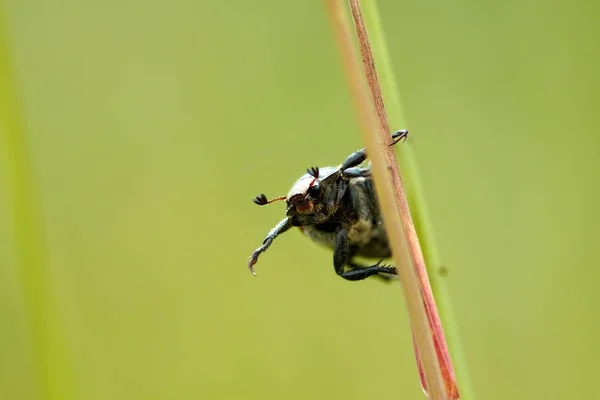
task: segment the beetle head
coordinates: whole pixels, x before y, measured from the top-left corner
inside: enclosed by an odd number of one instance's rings
[[[270,200],[263,194],[258,196],[252,201],[259,205],[264,205],[281,200],[286,200],[287,208],[286,213],[288,217],[294,217],[301,225],[309,216],[311,221],[320,220],[324,221],[337,210],[339,200],[337,194],[339,190],[339,180],[341,173],[339,168],[331,167],[320,168],[314,167],[310,169],[294,183],[287,196],[278,197]]]
[[[287,216],[314,214],[322,214],[325,216],[327,209],[331,208],[332,204],[326,204],[332,189],[336,187],[335,183],[339,177],[339,169],[331,167],[318,168],[313,167],[294,184],[287,195]]]

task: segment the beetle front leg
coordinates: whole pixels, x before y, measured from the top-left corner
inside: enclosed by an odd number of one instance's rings
[[[393,146],[403,139],[406,140],[407,137],[409,133],[408,130],[404,129],[403,130],[399,130],[393,133],[392,136],[392,144],[391,142],[390,146]]]
[[[363,162],[367,157],[366,149],[364,148],[353,153],[349,156],[345,160],[340,168],[341,171],[344,172],[349,169],[357,166]],[[401,140],[407,138],[408,134],[408,130],[399,130],[391,134],[392,140],[391,147]]]
[[[343,171],[343,177],[348,178],[358,178],[362,177],[366,178],[371,176],[371,172],[370,168],[360,167],[353,167],[347,169]]]
[[[263,242],[263,245],[254,251],[248,263],[248,267],[252,274],[256,276],[257,275],[254,270],[253,267],[256,263],[260,254],[266,251],[272,243],[275,238],[279,235],[289,230],[292,226],[292,222],[290,218],[285,218],[280,222],[268,233]]]
[[[342,172],[350,168],[355,167],[362,163],[367,157],[366,153],[366,149],[363,148],[353,153],[347,157],[340,168]]]

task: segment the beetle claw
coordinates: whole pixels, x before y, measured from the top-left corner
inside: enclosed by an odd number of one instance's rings
[[[390,147],[395,145],[396,144],[401,140],[406,141],[407,138],[409,133],[407,130],[400,130],[392,134],[392,143],[389,145]]]
[[[251,273],[255,276],[257,276],[256,272],[254,271],[253,264],[251,261],[248,265],[248,267]]]
[[[255,276],[257,276],[256,272],[255,272],[253,267],[256,263],[258,259],[258,255],[261,253],[257,251],[255,251],[250,258],[249,262],[248,263],[248,267],[251,273]]]

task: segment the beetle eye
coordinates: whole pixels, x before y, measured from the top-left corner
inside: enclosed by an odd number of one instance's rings
[[[317,195],[319,192],[321,188],[321,186],[317,183],[307,189],[307,194],[308,194],[313,197]]]

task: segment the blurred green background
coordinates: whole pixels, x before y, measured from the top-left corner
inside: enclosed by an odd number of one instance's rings
[[[0,399],[421,399],[406,314],[399,285],[384,285],[377,281],[347,282],[334,275],[330,254],[294,230],[279,238],[257,265],[258,278],[249,275],[246,259],[285,212],[282,204],[258,209],[251,201],[256,194],[283,195],[309,165],[335,165],[362,143],[322,1],[211,2],[176,0],[168,3],[147,1],[5,0],[2,4],[6,64],[12,68],[12,94],[3,86],[2,107],[16,106],[20,120],[3,121],[5,138],[24,135],[24,151],[4,147],[0,167]],[[447,3],[379,1],[408,124],[443,262],[449,271],[449,287],[475,391],[480,399],[545,399],[600,398],[597,376],[600,347],[598,268],[600,102],[599,5],[590,1],[463,1]]]

